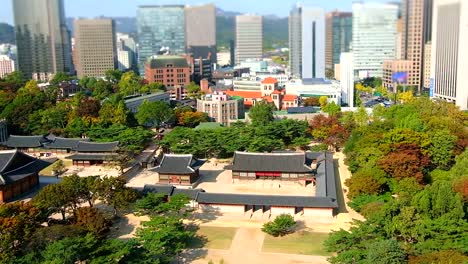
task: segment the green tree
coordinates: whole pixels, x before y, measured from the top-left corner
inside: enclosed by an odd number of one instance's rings
[[[69,81],[73,79],[73,77],[66,73],[62,72],[59,72],[54,75],[54,77],[48,82],[52,85],[57,85],[64,81]]]
[[[144,222],[142,224],[142,228],[137,229],[136,239],[145,251],[145,257],[157,263],[171,263],[176,257],[180,253],[187,248],[189,242],[194,238],[195,234],[194,230],[187,229],[180,218],[175,216],[158,216],[160,215],[151,217],[150,221]]]
[[[384,240],[382,241],[377,241],[369,245],[367,260],[368,263],[383,264],[400,264],[406,263],[406,254],[399,244],[396,240]]]
[[[450,134],[449,130],[438,130],[433,133],[430,138],[431,144],[429,148],[430,155],[431,157],[431,161],[439,168],[444,169],[448,169],[451,164],[453,160],[453,152],[455,144],[457,138]]]
[[[136,94],[141,88],[141,78],[132,71],[128,71],[130,72],[123,73],[118,84],[119,93],[123,94],[125,96]]]
[[[118,70],[107,70],[105,73],[105,80],[108,82],[115,84],[119,83],[124,73],[122,71]]]
[[[66,169],[65,168],[64,162],[61,160],[59,160],[55,162],[51,167],[53,174],[58,176],[65,172]]]
[[[323,109],[328,103],[328,97],[326,96],[321,96],[319,99],[319,103],[322,110],[323,110]]]
[[[277,216],[273,221],[265,223],[262,228],[262,231],[266,233],[275,237],[282,236],[292,233],[294,231],[294,227],[296,223],[294,219],[291,215],[287,214],[282,214],[278,216]]]
[[[187,94],[189,98],[193,98],[200,99],[202,94],[200,86],[196,84],[193,82],[190,83],[190,84],[186,86]]]
[[[165,91],[166,89],[166,88],[163,83],[155,82],[154,83],[150,83],[143,86],[142,87],[140,90],[140,93],[151,93]]]
[[[139,125],[148,125],[153,126],[158,128],[164,123],[169,123],[175,120],[175,116],[174,112],[167,103],[158,101],[152,102],[145,101],[140,106],[136,115],[135,116],[138,121]]]
[[[100,179],[97,185],[97,196],[99,200],[108,205],[113,207],[114,211],[114,215],[117,215],[117,211],[128,207],[131,203],[136,201],[139,195],[132,189],[125,186],[126,180],[122,176],[117,178],[113,177],[105,177]]]
[[[274,106],[264,101],[263,101],[256,103],[250,110],[248,114],[250,119],[253,126],[261,126],[266,125],[274,120],[273,112],[274,110]]]
[[[337,105],[333,100],[332,102],[327,104],[322,108],[323,112],[324,112],[332,116],[336,115],[341,112],[341,106]]]

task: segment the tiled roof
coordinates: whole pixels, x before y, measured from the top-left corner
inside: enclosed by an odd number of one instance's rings
[[[160,165],[152,169],[154,171],[159,173],[172,174],[191,174],[195,172],[204,162],[193,158],[193,155],[190,154],[186,155],[168,154],[164,154],[163,158]]]
[[[288,94],[284,95],[282,100],[285,101],[293,101],[297,100],[298,97],[295,95]]]
[[[262,98],[262,93],[258,91],[226,91],[226,94],[230,96],[239,96],[245,98],[254,98],[259,99],[257,98]]]
[[[274,84],[278,83],[278,80],[276,78],[270,77],[265,78],[261,83],[264,84]]]
[[[4,143],[7,147],[14,148],[35,148],[42,147],[44,143],[45,144],[49,142],[49,141],[46,137],[42,136],[22,136],[10,135],[6,142]]]
[[[32,174],[32,173],[36,173],[52,164],[56,159],[50,161],[37,159],[31,156],[19,151],[15,150],[9,150],[5,151],[0,151],[0,185],[4,185],[13,182],[17,181]]]
[[[281,91],[277,90],[276,90],[271,93],[273,94],[281,94]]]
[[[219,193],[214,193],[200,192],[197,198],[197,202],[203,204],[215,204],[238,205],[247,205],[270,206],[298,207],[315,208],[336,208],[337,206],[336,200],[326,197],[302,196],[290,196],[268,195],[237,194]]]
[[[55,137],[55,139],[50,144],[46,145],[46,148],[53,149],[74,149],[78,146],[79,142],[84,141],[88,142],[89,140],[90,139],[74,138],[69,138]]]
[[[143,189],[144,194],[145,193],[156,193],[163,194],[167,196],[173,196],[179,194],[183,194],[187,196],[192,200],[196,200],[199,193],[204,192],[206,192],[202,189],[188,189],[176,188],[175,186],[171,185],[155,184],[157,185],[145,185]]]
[[[264,100],[269,103],[272,103],[273,101],[271,97],[272,96],[266,96],[262,98]]]
[[[88,142],[80,141],[79,143],[74,150],[75,150],[79,152],[112,152],[117,150],[119,142],[118,141],[112,142],[99,143],[97,142]]]
[[[236,171],[255,172],[290,172],[301,173],[312,172],[312,169],[309,167],[310,163],[306,159],[305,153],[301,152],[283,153],[257,153],[239,152],[235,152],[232,165],[230,165],[226,168]]]

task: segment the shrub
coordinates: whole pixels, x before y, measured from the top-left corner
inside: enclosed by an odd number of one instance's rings
[[[105,235],[109,230],[111,222],[99,209],[92,207],[82,207],[78,208],[76,212],[75,225],[82,228],[98,237]]]
[[[442,251],[429,253],[427,254],[416,256],[410,256],[408,260],[408,264],[448,264],[463,263],[467,263],[468,261],[468,257],[457,251],[451,250],[444,250]]]
[[[262,228],[262,231],[270,235],[275,237],[282,236],[292,233],[294,231],[293,228],[296,223],[294,219],[291,215],[287,214],[281,214],[275,218],[275,220],[264,224]]]
[[[316,152],[327,151],[328,149],[328,145],[326,144],[316,144],[318,145],[314,145],[310,147],[310,150],[314,152]]]
[[[347,204],[353,209],[358,212],[361,212],[364,206],[371,203],[378,202],[383,203],[389,200],[391,196],[389,195],[391,194],[379,195],[372,195],[365,194],[357,196],[351,201]]]

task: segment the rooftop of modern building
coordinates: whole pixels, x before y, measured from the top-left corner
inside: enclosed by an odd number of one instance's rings
[[[143,94],[131,96],[124,98],[124,102],[127,103],[137,102],[139,101],[148,99],[166,94],[166,92],[162,91],[158,91],[160,92],[156,92],[145,94]]]
[[[148,65],[152,68],[165,68],[169,66],[167,65],[172,65],[171,68],[186,68],[190,67],[189,63],[187,61],[186,57],[182,56],[174,55],[157,55],[159,56],[155,56],[148,58]]]

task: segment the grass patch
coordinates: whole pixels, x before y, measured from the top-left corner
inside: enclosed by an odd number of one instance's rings
[[[270,252],[292,254],[312,255],[325,256],[331,255],[323,248],[323,243],[328,237],[328,233],[319,233],[313,232],[301,231],[282,237],[273,237],[269,235],[266,235],[264,241],[262,250],[265,252]]]
[[[53,164],[52,164],[46,168],[38,173],[42,176],[55,176],[52,172]],[[72,160],[64,159],[66,160],[62,160],[66,169],[70,168],[72,165]]]
[[[191,242],[190,248],[199,248],[222,249],[229,249],[231,245],[234,236],[238,228],[224,227],[214,227],[200,226],[197,232],[198,238]]]

